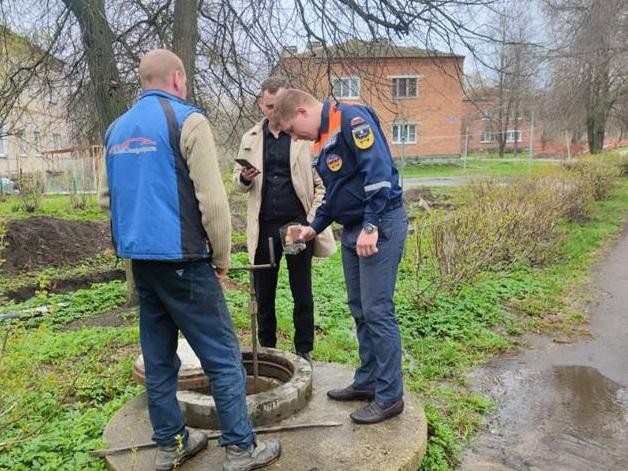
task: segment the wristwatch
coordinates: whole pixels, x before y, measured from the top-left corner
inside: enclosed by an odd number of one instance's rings
[[[378,231],[378,227],[370,223],[366,223],[363,225],[363,229],[367,234],[371,234]]]

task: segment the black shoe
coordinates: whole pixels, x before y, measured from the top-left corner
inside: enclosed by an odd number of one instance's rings
[[[310,363],[312,362],[311,357],[309,352],[297,352],[297,355]]]
[[[327,392],[327,395],[330,399],[340,401],[348,401],[361,400],[372,401],[374,398],[374,391],[362,389],[357,389],[352,384],[346,387],[341,389],[334,389]]]
[[[350,414],[351,419],[356,423],[361,424],[372,424],[380,422],[399,415],[404,410],[404,403],[402,399],[387,407],[376,401],[371,402],[366,406]]]

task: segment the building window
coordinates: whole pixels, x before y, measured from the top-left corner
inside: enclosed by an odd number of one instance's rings
[[[49,91],[48,89],[49,95],[49,103],[53,105],[55,105],[58,103],[58,99],[56,91],[53,87],[49,87]]]
[[[33,78],[28,82],[27,87],[27,92],[29,97],[36,97],[39,93],[39,87],[37,81],[36,83],[36,79]]]
[[[492,131],[484,131],[481,136],[480,142],[483,143],[491,143],[495,141],[494,135]]]
[[[508,143],[521,142],[522,140],[522,131],[520,130],[508,130],[506,133],[506,142]]]
[[[514,121],[515,120],[521,120],[523,119],[523,115],[521,110],[517,110],[516,112],[514,111],[510,113],[510,120]]]
[[[41,155],[41,149],[42,139],[41,132],[39,131],[34,131],[33,134],[33,146],[35,150],[35,154],[37,155]]]
[[[494,116],[494,112],[491,110],[485,110],[481,112],[482,120],[487,121],[488,119],[488,121],[492,120]]]
[[[26,133],[24,129],[19,129],[15,135],[15,138],[17,142],[17,146],[20,156],[25,157],[27,156]]]
[[[393,124],[392,128],[393,142],[395,144],[413,144],[417,142],[416,128],[416,124]]]
[[[5,135],[5,130],[2,128],[0,128],[0,157],[5,158],[8,156],[8,137],[9,136]]]
[[[336,98],[343,99],[354,99],[359,98],[360,94],[360,79],[355,77],[351,77],[349,78],[339,78],[333,79],[332,83],[333,87],[333,94]]]
[[[61,149],[62,146],[61,141],[61,135],[57,133],[53,133],[52,136],[53,149]]]
[[[406,98],[417,97],[418,93],[417,90],[417,77],[394,77],[392,80],[392,94],[393,98]]]

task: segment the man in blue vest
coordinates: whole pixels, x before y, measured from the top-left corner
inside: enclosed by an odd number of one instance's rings
[[[401,342],[393,298],[398,267],[402,257],[408,224],[402,200],[402,192],[389,148],[375,113],[367,106],[336,103],[328,101],[322,103],[301,90],[287,89],[275,99],[274,118],[283,130],[296,138],[315,141],[312,148],[315,166],[326,188],[324,199],[310,226],[293,226],[288,233],[294,239],[306,241],[312,239],[334,221],[343,225],[342,244],[342,257],[349,307],[356,323],[361,364],[355,373],[353,383],[344,388],[328,391],[329,398],[336,400],[369,400],[369,404],[352,413],[350,417],[356,423],[367,424],[380,422],[400,414],[404,409],[401,364]]]
[[[230,247],[230,214],[211,130],[203,111],[186,102],[186,76],[181,60],[169,50],[159,49],[147,53],[140,62],[139,72],[143,91],[137,103],[111,125],[106,135],[106,176],[100,196],[101,204],[110,209],[113,245],[118,256],[131,259],[140,305],[140,336],[145,368],[148,409],[157,445],[156,470],[169,470],[207,447],[207,438],[204,433],[187,429],[176,398],[177,378],[180,362],[176,353],[179,330],[186,337],[210,380],[222,431],[219,443],[227,448],[223,471],[247,471],[262,467],[278,458],[281,446],[277,440],[257,442],[247,415],[245,384],[246,377],[237,340],[219,281],[228,272]]]

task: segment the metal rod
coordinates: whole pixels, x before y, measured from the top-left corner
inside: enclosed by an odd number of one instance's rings
[[[249,265],[233,267],[229,267],[229,271],[233,271],[242,270],[253,271],[263,269],[267,269],[274,268],[276,264],[272,264],[268,263],[270,264]]]
[[[249,274],[250,284],[249,292],[250,296],[249,307],[251,331],[251,337],[253,368],[253,393],[257,393],[258,389],[259,368],[258,355],[257,328],[257,319],[258,307],[256,299],[253,270],[250,270]],[[268,240],[269,258],[269,264],[263,268],[274,268],[276,265],[273,238],[269,236]],[[261,269],[260,264],[255,269]]]
[[[296,424],[254,428],[253,431],[259,434],[306,429],[310,428],[337,427],[343,424],[339,422],[323,422],[321,423],[312,423]],[[94,450],[90,452],[90,456],[103,457],[118,454],[129,451],[133,451],[143,449],[152,448],[156,446],[156,442],[147,442],[134,445],[116,448]],[[219,438],[222,434],[218,432],[204,432],[210,440]]]
[[[257,334],[257,305],[254,282],[254,275],[253,271],[249,271],[250,286],[249,293],[250,295],[249,306],[251,333],[251,339],[253,363],[253,393],[257,393],[258,387],[259,366],[258,363]]]

